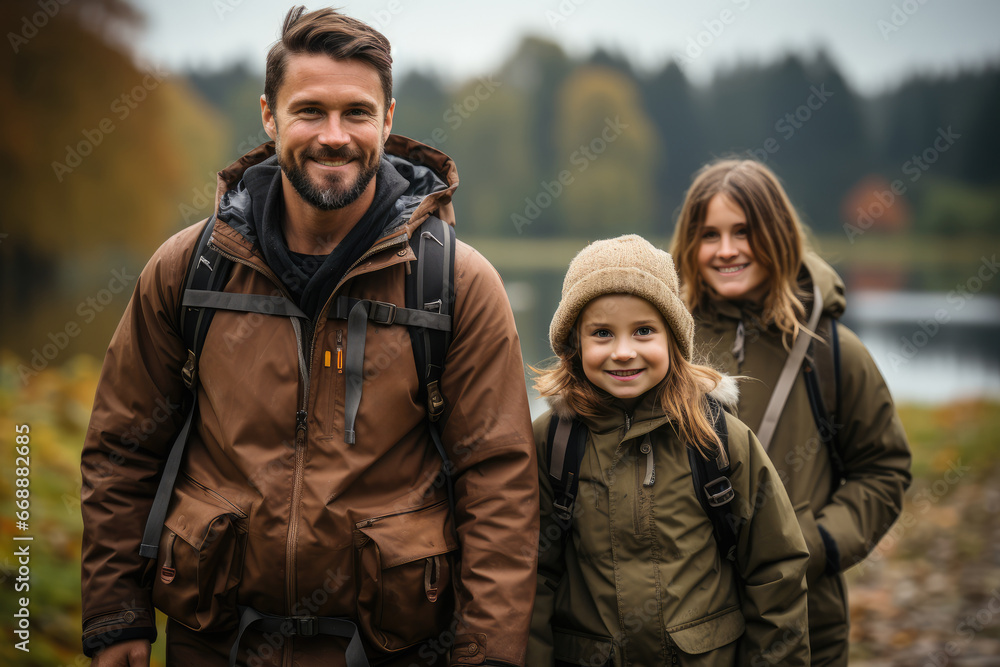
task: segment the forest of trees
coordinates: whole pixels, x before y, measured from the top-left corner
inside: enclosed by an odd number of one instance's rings
[[[1000,129],[1000,65],[950,77],[903,80],[896,89],[874,98],[859,96],[824,53],[809,57],[790,55],[772,64],[754,64],[719,72],[710,85],[696,88],[672,61],[653,74],[640,74],[624,59],[599,50],[585,60],[573,60],[552,42],[529,36],[497,71],[452,88],[431,75],[412,73],[396,81],[395,131],[441,149],[457,161],[461,182],[456,204],[463,231],[478,236],[590,236],[614,229],[666,236],[694,170],[714,157],[737,155],[766,161],[782,178],[806,221],[817,234],[850,234],[850,226],[870,227],[884,221],[922,235],[965,235],[995,232],[1000,218]],[[188,72],[187,81],[232,123],[230,147],[234,157],[250,146],[248,140],[261,135],[259,114],[253,102],[262,87],[262,76],[242,66],[217,73]],[[894,180],[905,210],[884,214],[874,205],[882,191],[891,195]],[[876,214],[871,222],[858,214],[858,204]]]

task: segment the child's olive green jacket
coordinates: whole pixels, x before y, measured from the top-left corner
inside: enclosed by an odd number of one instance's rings
[[[631,415],[627,415],[619,402],[609,399],[609,413],[604,418],[584,420],[589,429],[571,529],[563,545],[553,511],[553,492],[548,475],[549,454],[546,442],[552,410],[533,424],[540,466],[541,524],[538,584],[527,663],[533,667],[549,667],[557,660],[579,665],[809,665],[805,573],[808,552],[784,488],[753,433],[737,419],[727,414],[735,520],[741,526],[737,548],[738,578],[718,550],[711,521],[696,496],[687,452],[668,417],[658,408],[650,391]],[[650,464],[654,471],[652,483],[646,486]],[[732,381],[726,378],[726,388],[735,396]]]

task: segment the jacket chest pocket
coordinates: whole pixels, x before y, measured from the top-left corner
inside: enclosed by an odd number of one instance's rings
[[[242,573],[247,537],[247,514],[216,493],[185,475],[178,479],[161,538],[154,577],[152,598],[155,606],[179,623],[198,631],[219,631],[233,629],[237,623],[236,595]]]
[[[355,534],[358,592],[358,617],[360,626],[368,639],[386,651],[401,650],[434,636],[448,626],[453,608],[452,573],[457,547],[448,520],[449,508],[445,501],[426,508],[359,521]]]

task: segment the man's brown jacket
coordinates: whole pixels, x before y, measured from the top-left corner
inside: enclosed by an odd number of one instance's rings
[[[156,563],[139,556],[140,539],[165,456],[185,416],[181,368],[188,354],[177,325],[185,275],[202,226],[201,222],[169,238],[146,265],[107,353],[82,456],[84,531],[82,561],[84,643],[90,653],[113,641],[154,636],[153,606],[171,617],[168,660],[180,663],[186,646],[198,645],[199,664],[223,664],[235,635],[239,605],[274,615],[346,617],[359,623],[370,660],[380,665],[523,664],[535,586],[535,563],[524,555],[537,549],[537,472],[519,342],[500,276],[479,253],[459,241],[456,252],[453,333],[441,386],[447,402],[442,439],[454,470],[457,532],[452,529],[440,459],[431,442],[407,327],[367,323],[363,393],[356,423],[356,444],[344,444],[345,374],[338,361],[350,344],[346,321],[327,318],[330,302],[301,338],[289,318],[218,310],[207,336],[198,367],[199,412],[174,490]],[[419,181],[438,184],[413,203],[342,279],[332,295],[404,304],[404,278],[416,265],[408,242],[431,213],[453,224],[451,197],[459,181],[452,161],[440,152],[394,135],[385,150],[414,164]],[[248,633],[241,645],[241,664],[342,664],[343,640],[278,633]],[[212,243],[235,262],[225,292],[283,295],[283,284],[265,262],[259,247],[219,216]],[[219,174],[217,202],[234,189],[246,169],[274,154],[273,144],[264,144]]]

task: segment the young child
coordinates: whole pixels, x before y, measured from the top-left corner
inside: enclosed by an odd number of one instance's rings
[[[603,666],[708,665],[807,665],[809,661],[805,582],[806,546],[781,482],[752,432],[727,413],[729,479],[735,493],[729,518],[738,530],[734,563],[721,555],[711,521],[694,487],[687,448],[694,447],[702,457],[725,460],[707,395],[730,405],[736,399],[735,382],[705,367],[691,364],[694,322],[681,300],[672,258],[636,235],[591,243],[572,260],[563,285],[561,301],[550,325],[550,340],[558,365],[541,373],[534,384],[553,408],[534,422],[534,433],[539,454],[541,497],[541,532],[538,585],[526,664],[535,667],[571,665]],[[570,415],[586,427],[586,442],[578,472],[579,486],[568,531],[563,539],[550,472],[549,421]]]
[[[752,160],[724,160],[705,166],[696,176],[682,207],[671,247],[684,288],[684,296],[698,323],[695,336],[697,349],[718,368],[756,380],[744,383],[738,413],[763,441],[793,504],[810,552],[807,576],[812,665],[848,665],[848,604],[842,571],[864,559],[898,517],[910,478],[908,443],[887,388],[873,360],[856,335],[836,321],[845,309],[844,285],[832,268],[803,247],[801,224],[780,183],[767,167]],[[806,357],[794,356],[795,342],[801,341]],[[778,382],[788,366],[787,383]]]

